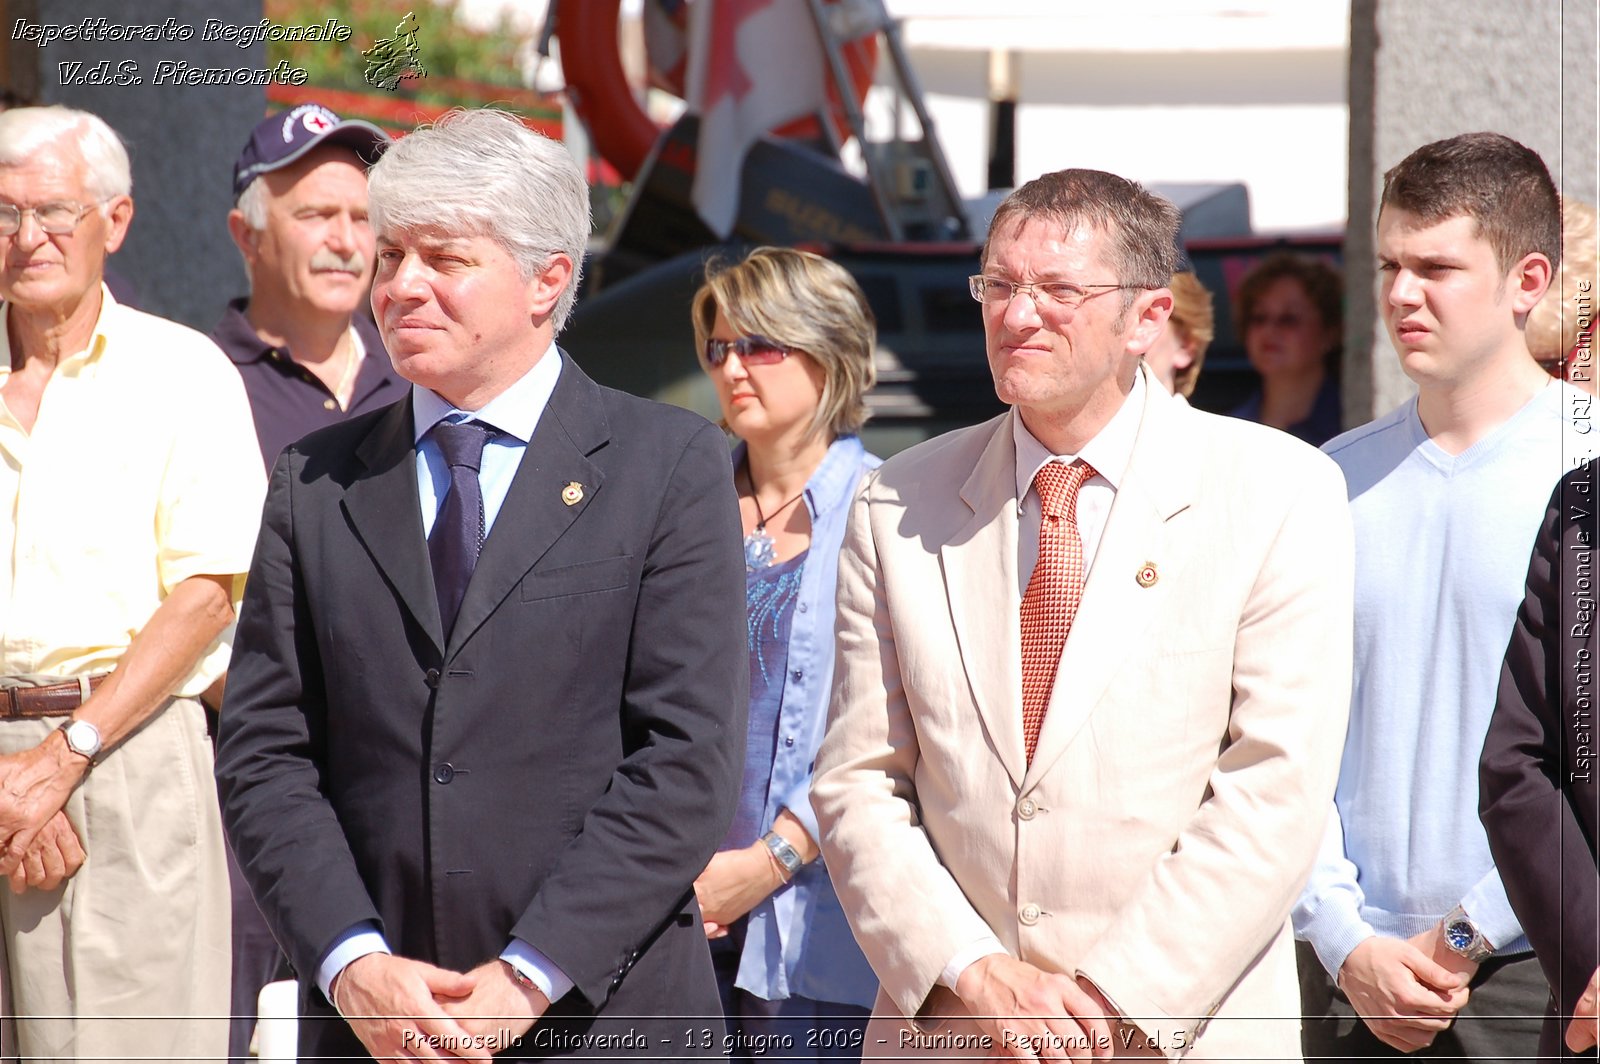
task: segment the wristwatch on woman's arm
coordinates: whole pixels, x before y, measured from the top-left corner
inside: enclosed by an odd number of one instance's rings
[[[785,883],[791,880],[803,866],[804,862],[800,854],[791,843],[776,831],[769,831],[761,839],[783,871]]]

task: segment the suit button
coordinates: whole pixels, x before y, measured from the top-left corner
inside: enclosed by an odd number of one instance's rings
[[[1020,922],[1027,926],[1033,926],[1038,922],[1042,914],[1038,906],[1030,903],[1022,908],[1019,915]]]
[[[425,675],[425,683],[431,689],[437,689],[439,685],[441,677],[440,671],[435,668],[430,668]]]
[[[1031,820],[1036,815],[1038,808],[1035,802],[1030,798],[1024,798],[1018,803],[1017,810],[1018,816],[1023,820]]]
[[[449,784],[453,779],[455,771],[452,765],[448,763],[444,763],[437,766],[434,771],[433,776],[436,782],[442,785]]]

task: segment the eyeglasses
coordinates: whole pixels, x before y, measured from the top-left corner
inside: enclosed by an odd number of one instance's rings
[[[23,217],[31,213],[44,233],[60,235],[73,232],[86,214],[98,207],[98,203],[84,205],[69,201],[46,203],[37,207],[22,207],[8,203],[0,203],[0,236],[12,236],[20,231]]]
[[[1050,281],[1025,284],[982,275],[973,275],[968,278],[970,295],[978,302],[995,305],[1008,305],[1018,294],[1027,293],[1038,308],[1065,307],[1076,308],[1089,299],[1106,291],[1122,289],[1130,286],[1116,284],[1082,285],[1060,281]]]
[[[713,369],[720,367],[726,360],[729,353],[736,354],[743,365],[771,365],[780,362],[791,353],[788,349],[759,334],[730,340],[706,339],[703,355],[706,364]]]

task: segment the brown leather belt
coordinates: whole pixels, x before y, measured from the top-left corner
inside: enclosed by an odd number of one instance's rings
[[[85,702],[81,686],[76,680],[43,686],[19,686],[5,688],[0,703],[0,718],[27,718],[69,715]],[[88,684],[91,691],[98,687],[109,674],[99,674],[89,678]]]

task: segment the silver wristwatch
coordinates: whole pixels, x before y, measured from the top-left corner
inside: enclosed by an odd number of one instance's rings
[[[1493,955],[1493,948],[1458,903],[1444,918],[1441,925],[1445,944],[1451,951],[1479,964]]]
[[[762,837],[762,841],[783,868],[786,880],[791,879],[802,868],[804,863],[799,853],[790,842],[775,831],[770,831]]]
[[[70,719],[62,723],[59,728],[70,750],[86,759],[91,767],[95,765],[102,748],[100,732],[95,725],[85,720]]]

